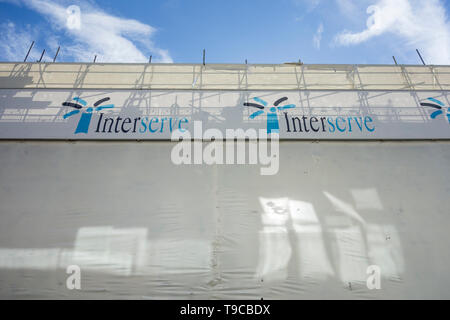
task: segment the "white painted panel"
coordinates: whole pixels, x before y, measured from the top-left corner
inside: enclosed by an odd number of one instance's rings
[[[287,139],[450,139],[450,105],[447,91],[271,91],[202,91],[186,90],[182,91],[134,90],[46,90],[23,90],[1,89],[0,94],[0,139],[106,139],[147,140],[170,139],[173,132],[178,129],[189,131],[191,137],[202,137],[205,129],[218,128],[225,137],[227,129],[261,129],[270,134],[279,131],[280,138]],[[194,121],[200,121],[203,131],[194,132]],[[69,105],[63,107],[63,103],[77,103],[79,109]],[[280,98],[287,98],[279,104],[274,105]],[[104,102],[96,105],[99,100]]]

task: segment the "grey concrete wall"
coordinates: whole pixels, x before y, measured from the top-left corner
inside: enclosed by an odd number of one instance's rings
[[[170,161],[171,142],[32,142],[0,141],[0,298],[234,298],[263,299],[340,298],[344,299],[377,298],[450,298],[450,252],[448,196],[450,192],[450,142],[280,142],[280,172],[273,176],[260,176],[259,165],[175,166]],[[68,290],[66,268],[73,264],[81,266],[81,290]],[[367,269],[372,264],[381,268],[381,290],[369,290],[366,285]]]

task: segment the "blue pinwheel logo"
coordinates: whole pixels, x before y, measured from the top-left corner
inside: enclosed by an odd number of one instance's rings
[[[279,133],[279,123],[278,119],[277,110],[283,110],[292,108],[296,108],[294,104],[291,104],[280,106],[279,105],[289,99],[287,97],[283,97],[275,101],[269,109],[268,107],[268,103],[260,98],[254,96],[253,100],[258,103],[247,102],[243,105],[260,109],[249,116],[250,119],[253,119],[258,116],[264,114],[267,107],[268,109],[267,116],[267,134],[274,133]]]
[[[430,97],[426,99],[430,102],[424,102],[420,103],[421,106],[430,107],[436,109],[436,110],[431,113],[430,116],[433,119],[437,118],[440,115],[444,115],[445,105],[442,101]],[[450,108],[447,108],[447,111],[446,116],[448,120],[449,124],[450,122]]]
[[[88,133],[90,123],[92,116],[92,111],[99,111],[105,109],[109,109],[114,108],[114,104],[101,105],[111,99],[109,97],[103,98],[99,100],[94,103],[93,107],[87,107],[87,102],[79,97],[76,97],[72,100],[76,102],[63,102],[61,105],[74,108],[76,109],[65,114],[64,113],[63,119],[66,119],[81,112],[81,115],[77,126],[75,130],[75,134],[80,133]]]

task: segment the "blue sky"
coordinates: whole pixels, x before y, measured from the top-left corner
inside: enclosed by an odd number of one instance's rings
[[[55,0],[0,0],[0,61],[19,61],[23,59],[32,40],[37,41],[29,60],[37,60],[45,47],[47,53],[43,61],[51,61],[59,45],[62,49],[57,61],[92,61],[95,54],[98,62],[145,62],[151,54],[154,62],[199,63],[202,59],[202,49],[206,48],[206,59],[208,63],[242,63],[247,59],[249,63],[278,63],[302,61],[310,63],[391,64],[393,54],[399,63],[410,64],[421,63],[414,49],[418,47],[428,64],[450,64],[450,1],[444,0],[230,0],[93,0],[76,1]],[[80,10],[78,15],[76,8],[66,9],[75,4]]]

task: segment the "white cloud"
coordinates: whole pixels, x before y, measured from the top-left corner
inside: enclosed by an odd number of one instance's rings
[[[359,18],[360,10],[361,6],[368,5],[364,2],[367,2],[367,0],[365,1],[360,0],[356,3],[354,3],[354,0],[336,0],[336,3],[338,7],[341,12],[346,18],[348,21],[348,19],[355,20]]]
[[[375,4],[368,7],[367,12],[370,16],[367,20],[367,28],[360,32],[353,33],[348,31],[345,31],[335,37],[336,42],[341,45],[355,45],[384,34],[389,33],[395,34],[405,41],[406,48],[410,49],[419,48],[424,54],[428,63],[433,64],[450,64],[450,24],[444,7],[439,0],[378,0]]]
[[[33,40],[35,33],[31,28],[27,28],[22,31],[17,31],[17,28],[15,24],[11,22],[0,24],[0,32],[1,36],[0,40],[0,53],[2,57],[9,61],[23,61],[30,46]],[[36,61],[40,56],[42,49],[37,49],[37,46],[35,45],[29,56],[27,60],[30,61]]]
[[[318,7],[321,1],[322,0],[292,0],[293,4],[297,6],[302,7],[306,6],[306,7],[309,12],[313,10],[317,7]]]
[[[148,62],[148,55],[152,54],[155,62],[172,62],[169,52],[156,46],[150,39],[156,30],[151,26],[132,19],[125,19],[111,15],[91,6],[86,2],[77,2],[81,7],[81,23],[79,28],[68,28],[67,20],[70,16],[65,6],[49,0],[22,0],[22,4],[39,13],[49,20],[52,27],[52,32],[62,32],[65,39],[71,43],[65,43],[60,54],[78,61],[92,61],[94,54],[98,56],[97,62]],[[22,48],[9,47],[10,55],[23,55]],[[52,46],[56,46],[53,36],[53,41],[46,42]]]
[[[321,40],[322,38],[322,34],[324,30],[323,24],[321,22],[316,32],[313,37],[313,42],[316,49],[320,49]]]

